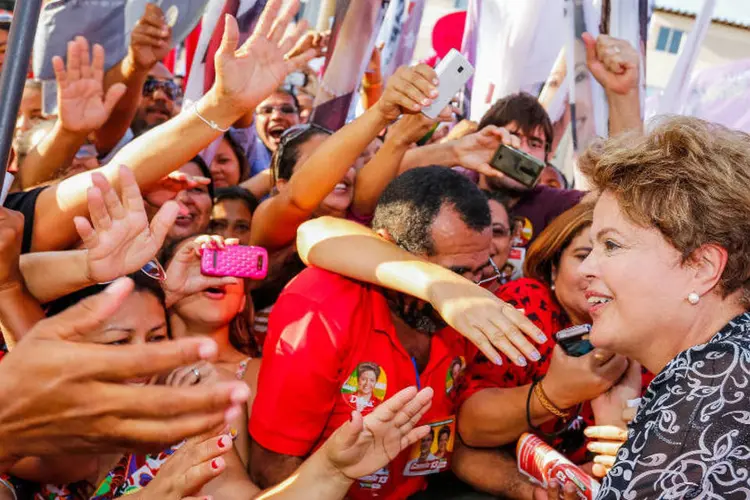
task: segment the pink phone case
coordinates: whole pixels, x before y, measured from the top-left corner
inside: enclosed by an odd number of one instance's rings
[[[201,262],[201,273],[208,276],[222,277],[226,276],[259,280],[263,279],[267,276],[268,254],[264,248],[255,246],[240,246],[227,246],[225,250],[203,250]]]

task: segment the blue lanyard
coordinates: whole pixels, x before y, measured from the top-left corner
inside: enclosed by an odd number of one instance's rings
[[[421,383],[420,376],[416,360],[413,356],[411,359],[415,373],[416,383],[418,390],[421,390]]]

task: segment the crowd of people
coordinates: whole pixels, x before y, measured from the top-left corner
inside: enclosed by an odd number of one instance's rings
[[[106,70],[104,49],[80,35],[68,42],[66,58],[54,57],[58,113],[43,114],[41,84],[30,78],[24,87],[8,170],[15,180],[0,212],[0,500],[137,499],[145,500],[250,499],[579,499],[573,481],[535,484],[516,467],[515,444],[524,432],[533,432],[602,483],[597,498],[750,498],[750,431],[750,136],[690,117],[662,117],[645,127],[640,115],[639,54],[625,40],[584,35],[589,73],[603,86],[609,106],[609,139],[598,140],[576,159],[591,188],[577,191],[551,163],[557,132],[538,97],[523,92],[501,97],[476,124],[450,106],[434,121],[420,112],[438,96],[438,74],[426,63],[400,68],[384,82],[376,49],[362,83],[364,111],[336,132],[310,122],[316,86],[284,86],[288,74],[303,71],[306,83],[317,78],[306,63],[324,53],[329,37],[292,22],[300,3],[269,0],[251,36],[241,45],[237,21],[227,15],[215,57],[215,84],[194,104],[183,100],[184,84],[161,63],[171,49],[172,31],[160,7],[150,3],[133,31],[125,59]],[[257,280],[202,273],[202,255],[240,244],[262,247],[268,252],[267,277]],[[523,185],[489,165],[500,145],[512,146],[548,165],[534,187]],[[555,340],[557,331],[590,324],[591,353],[568,354]],[[0,23],[0,64],[17,56],[4,50],[9,21]]]

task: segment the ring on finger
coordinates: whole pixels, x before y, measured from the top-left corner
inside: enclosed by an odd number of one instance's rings
[[[201,375],[200,371],[196,368],[193,368],[192,371],[196,378],[195,384],[199,383],[201,379]]]

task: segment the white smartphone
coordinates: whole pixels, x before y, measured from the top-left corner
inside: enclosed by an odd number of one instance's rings
[[[429,118],[435,119],[440,113],[451,101],[455,94],[461,90],[474,73],[474,68],[464,56],[455,49],[451,49],[439,63],[435,69],[439,82],[438,90],[439,94],[433,101],[431,105],[422,109],[422,113]]]

